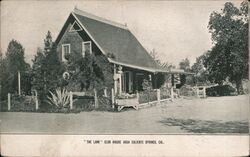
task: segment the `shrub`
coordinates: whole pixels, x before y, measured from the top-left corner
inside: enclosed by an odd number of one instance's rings
[[[73,110],[86,111],[90,111],[94,110],[94,100],[93,96],[74,96]]]
[[[160,89],[160,99],[166,99],[171,97],[170,89],[171,90],[170,88],[163,87],[161,88]]]
[[[230,96],[237,95],[236,93],[236,89],[229,85],[220,85],[222,86],[217,86],[209,88],[206,89],[206,92],[207,96]]]
[[[147,93],[145,92],[140,92],[139,95],[139,104],[144,103],[148,103],[149,102],[149,98]]]
[[[96,110],[105,111],[114,111],[113,107],[112,109],[112,104],[111,99],[107,97],[101,97],[103,96],[99,97],[98,96],[98,100],[99,108]]]
[[[7,105],[7,100],[0,100],[0,111],[7,111],[8,106]]]
[[[157,99],[157,92],[154,90],[145,90],[147,91],[143,91],[139,93],[139,103],[141,104],[142,103],[146,103],[154,101],[158,100]]]
[[[181,87],[180,90],[180,95],[183,96],[188,96],[189,97],[196,96],[196,92],[191,86],[185,85]]]
[[[11,100],[11,107],[10,111],[13,112],[31,112],[36,111],[35,106],[35,102],[32,96],[24,96],[12,95]],[[0,111],[8,111],[8,107],[7,103],[8,103],[6,99],[5,101],[1,101],[1,107]]]
[[[54,104],[57,108],[61,109],[64,108],[68,108],[69,106],[69,101],[70,97],[67,91],[68,90],[62,89],[64,90],[58,89],[56,89],[56,93],[55,94],[50,91],[51,97],[48,96],[47,99],[48,97],[48,103],[52,105],[53,106]]]

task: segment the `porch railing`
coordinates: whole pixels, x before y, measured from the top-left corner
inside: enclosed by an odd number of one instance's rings
[[[138,101],[140,107],[145,106],[153,104],[159,104],[160,102],[167,101],[173,101],[174,97],[174,93],[173,88],[159,88],[161,89],[157,89],[145,91],[139,93],[138,96],[139,94]]]

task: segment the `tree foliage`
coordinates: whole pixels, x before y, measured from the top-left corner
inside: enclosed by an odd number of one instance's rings
[[[68,56],[67,70],[71,73],[71,77],[68,81],[67,86],[72,90],[78,90],[82,91],[85,90],[85,91],[93,89],[101,89],[105,87],[112,87],[113,85],[113,76],[112,78],[113,69],[111,65],[108,61],[106,57],[102,55],[94,55],[95,53],[90,54],[85,52],[85,56],[82,56],[82,54],[78,52],[73,52]]]
[[[186,58],[182,60],[179,64],[179,68],[184,70],[185,72],[189,72],[190,70],[190,62],[188,58]]]
[[[192,72],[196,75],[194,76],[195,78],[195,82],[199,84],[206,84],[210,83],[208,81],[208,72],[204,65],[205,60],[207,56],[207,53],[209,52],[207,52],[202,55],[196,58],[196,62],[192,65],[191,69],[191,73]]]
[[[169,70],[172,68],[176,68],[175,67],[174,65],[170,63],[165,61],[165,62],[159,59],[159,55],[157,51],[154,49],[151,51],[150,51],[149,55],[150,53],[150,55],[158,65],[164,69]]]
[[[7,48],[6,54],[5,58],[1,53],[0,60],[0,70],[1,96],[2,100],[6,97],[7,93],[17,93],[18,87],[18,71],[20,72],[21,78],[21,92],[27,94],[29,94],[31,86],[29,81],[30,75],[30,66],[29,64],[25,62],[24,53],[24,49],[22,45],[17,41],[13,39],[14,40],[11,40]]]
[[[49,30],[44,41],[44,49],[39,48],[37,49],[37,53],[33,61],[32,72],[32,84],[34,89],[38,91],[39,96],[43,97],[48,94],[48,91],[53,91],[58,87],[61,85],[62,79],[62,74],[64,70],[64,67],[60,61],[56,49],[56,45],[53,43],[50,31]]]
[[[214,82],[221,84],[228,78],[231,82],[236,83],[236,87],[239,94],[241,92],[242,84],[242,79],[248,79],[248,22],[247,18],[248,8],[248,2],[244,0],[241,4],[240,8],[235,7],[231,2],[226,2],[223,9],[221,13],[214,12],[210,15],[210,19],[209,21],[208,28],[212,36],[212,40],[214,44],[213,48],[209,52],[204,64],[207,69],[209,73],[209,81]]]

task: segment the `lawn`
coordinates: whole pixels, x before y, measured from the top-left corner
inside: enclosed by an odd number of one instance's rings
[[[35,113],[13,112],[0,112],[1,124],[1,132],[10,133],[51,133],[55,134],[59,133],[74,134],[138,134],[167,133],[248,133],[249,100],[248,95],[241,95],[243,96],[219,97],[211,97],[204,99],[193,99],[189,100],[185,99],[177,99],[173,102],[166,102],[156,106],[140,109],[138,111],[131,109],[125,109],[121,112],[104,112],[96,111],[66,114],[58,113]]]

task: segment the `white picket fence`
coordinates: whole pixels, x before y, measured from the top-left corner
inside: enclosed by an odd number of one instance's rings
[[[32,94],[32,98],[35,102],[35,110],[38,110],[39,108],[38,98],[37,91],[34,91],[33,96]],[[11,93],[8,93],[7,96],[8,97],[7,102],[7,107],[8,105],[7,110],[10,111],[11,110],[12,98],[10,97],[12,97]]]
[[[73,98],[74,94],[76,96],[86,96],[86,93],[84,92],[74,92],[70,91],[69,93],[70,97],[70,105],[69,103],[70,109],[73,109],[73,101],[74,103]],[[94,104],[95,108],[98,108],[99,107],[98,100],[97,92],[98,91],[94,90]]]

